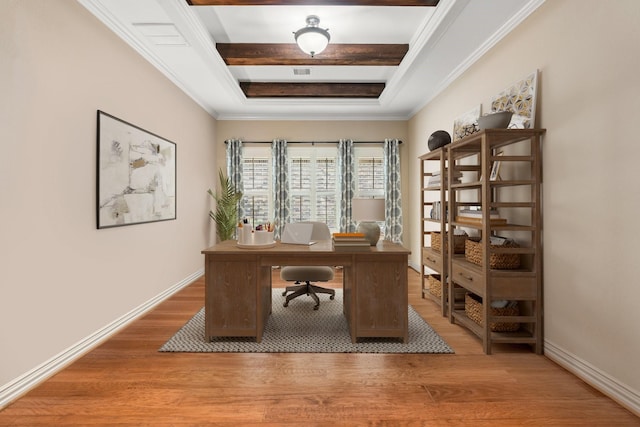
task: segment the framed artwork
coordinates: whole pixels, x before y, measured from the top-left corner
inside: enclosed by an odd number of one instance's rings
[[[497,160],[493,162],[489,179],[491,181],[495,181],[499,179],[499,173],[501,162]],[[496,156],[503,156],[503,151],[496,153]]]
[[[176,219],[176,144],[168,140],[99,110],[97,116],[97,229]]]
[[[481,114],[481,103],[478,106],[462,114],[454,120],[453,135],[453,139],[454,141],[477,132],[479,131],[478,122],[478,118]]]
[[[537,91],[538,70],[536,70],[524,78],[516,82],[492,98],[491,105],[491,112],[506,111],[512,111],[513,115],[508,128],[535,128],[535,118]]]

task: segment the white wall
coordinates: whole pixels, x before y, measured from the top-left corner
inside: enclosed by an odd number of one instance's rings
[[[440,128],[450,131],[455,117],[482,102],[484,112],[490,110],[491,96],[536,68],[540,70],[540,81],[538,127],[546,128],[543,159],[545,337],[548,352],[556,360],[563,358],[572,370],[576,365],[592,383],[600,381],[629,397],[640,411],[640,320],[638,279],[640,272],[638,241],[640,236],[634,220],[640,209],[640,197],[637,186],[640,151],[636,117],[640,116],[640,80],[637,75],[640,64],[640,2],[633,0],[606,2],[595,0],[554,0],[546,2],[520,26],[414,117],[409,124],[411,147],[411,188],[415,193],[409,211],[419,213],[419,164],[416,157],[425,152],[428,135]],[[419,262],[419,242],[413,241],[412,260]],[[415,216],[410,220],[412,230],[419,231],[419,219]]]
[[[0,8],[0,240],[0,386],[24,374],[204,268],[201,250],[212,243],[214,235],[208,216],[209,200],[206,189],[215,184],[215,120],[76,2],[65,0],[1,0]],[[177,143],[177,220],[100,230],[96,229],[96,109],[103,110]]]

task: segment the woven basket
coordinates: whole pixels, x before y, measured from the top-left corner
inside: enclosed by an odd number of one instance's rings
[[[429,284],[429,292],[433,295],[437,297],[441,297],[442,295],[442,284],[440,280],[440,275],[434,274],[436,275],[429,275],[427,279]]]
[[[454,235],[454,253],[459,254],[465,253],[465,240],[469,237],[465,234],[463,235]],[[431,232],[431,248],[437,252],[441,252],[442,244],[442,237],[440,232]],[[446,252],[448,247],[447,244],[447,236],[445,232],[445,242],[444,247]]]
[[[483,326],[483,304],[481,298],[473,294],[467,293],[465,296],[465,314],[478,325]],[[504,322],[492,322],[489,329],[493,332],[514,332],[518,330],[520,326],[520,323]],[[492,317],[493,316],[519,316],[519,309],[517,305],[514,307],[496,308],[490,307]]]
[[[491,253],[489,263],[489,268],[494,269],[517,269],[521,266],[520,254],[501,254]],[[481,266],[483,262],[483,251],[482,242],[475,239],[466,239],[464,252],[466,260],[474,264]],[[503,245],[490,245],[491,248],[516,248],[520,246],[514,242],[507,242]]]

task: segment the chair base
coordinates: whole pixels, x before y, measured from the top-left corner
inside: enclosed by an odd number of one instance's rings
[[[332,301],[335,297],[335,290],[321,287],[312,284],[307,280],[304,285],[297,281],[295,286],[288,286],[281,296],[286,296],[286,300],[282,306],[287,307],[290,301],[295,298],[302,295],[309,295],[313,298],[316,303],[313,310],[318,310],[320,302],[319,298],[317,295],[318,293],[329,294]],[[291,294],[287,295],[288,292],[294,292]]]

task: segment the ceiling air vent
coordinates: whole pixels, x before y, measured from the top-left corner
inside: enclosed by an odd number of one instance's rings
[[[189,46],[189,44],[173,23],[135,23],[133,24],[152,44],[159,46]]]
[[[294,75],[299,76],[306,75],[310,75],[311,73],[311,72],[310,68],[294,68],[293,71]]]

